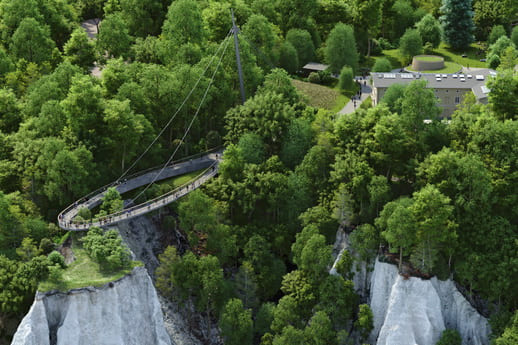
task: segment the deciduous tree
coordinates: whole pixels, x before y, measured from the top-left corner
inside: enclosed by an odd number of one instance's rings
[[[442,33],[440,23],[430,14],[425,15],[416,25],[416,27],[421,37],[423,44],[430,43],[433,48],[438,47],[441,41],[441,37]]]
[[[243,305],[240,299],[230,299],[226,304],[223,310],[219,323],[221,329],[221,333],[225,341],[225,344],[234,345],[251,345],[253,338],[253,325],[251,311],[243,308]]]
[[[42,25],[33,18],[25,18],[20,24],[14,33],[11,40],[10,49],[16,58],[25,60],[39,64],[43,62],[51,60],[53,50],[55,49],[55,43],[50,37],[50,32],[48,27]]]
[[[353,28],[342,23],[338,23],[330,33],[326,42],[325,55],[327,63],[330,65],[331,70],[335,73],[339,73],[342,68],[346,65],[352,67],[353,73],[357,71],[358,67],[358,54],[356,48],[356,42]]]

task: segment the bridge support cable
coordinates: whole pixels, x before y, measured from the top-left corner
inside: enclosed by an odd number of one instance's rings
[[[240,55],[238,35],[240,31],[235,22],[235,19],[233,9],[231,9],[231,13],[232,21],[233,26],[231,30],[234,36],[234,40],[236,60],[240,85],[240,90],[242,102],[242,104],[244,104],[246,100],[246,96],[245,92],[243,74]]]
[[[224,40],[220,44],[210,60],[190,91],[184,99],[176,111],[171,117],[166,124],[157,135],[140,156],[131,164],[129,168],[125,170],[121,176],[112,184],[115,185],[134,168],[137,163],[142,159],[156,142],[170,125],[175,118],[181,110],[191,96],[205,74],[213,63],[215,59],[218,55],[222,47],[225,46],[225,50],[228,43],[225,45],[225,43],[232,34],[232,28],[227,34]]]
[[[181,144],[185,139],[189,132],[192,126],[200,111],[203,104],[214,81],[217,71],[218,71],[224,56],[228,47],[230,41],[227,36],[226,40],[227,42],[220,57],[215,69],[212,75],[208,85],[200,102],[197,109],[181,139],[173,152],[167,161],[163,166],[161,170],[155,176],[151,182],[134,198],[130,202],[127,206],[131,205],[152,185],[153,185],[165,169],[171,162],[179,149]]]

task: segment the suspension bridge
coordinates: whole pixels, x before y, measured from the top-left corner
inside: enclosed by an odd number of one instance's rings
[[[62,229],[70,231],[84,231],[93,226],[99,227],[112,225],[124,220],[134,218],[159,209],[175,201],[201,186],[210,179],[218,174],[219,163],[222,159],[223,149],[219,148],[174,161],[174,158],[189,132],[200,111],[222,61],[232,36],[234,36],[236,59],[240,84],[241,101],[245,102],[245,94],[239,50],[238,38],[239,30],[235,23],[234,17],[232,12],[232,20],[233,26],[216,51],[192,88],[176,111],[150,144],[125,172],[115,181],[94,191],[78,200],[69,206],[58,215],[58,224]],[[169,158],[162,166],[150,168],[131,175],[127,175],[145,155],[173,122],[175,118],[191,96],[210,67],[217,59],[217,63],[197,109],[177,146]],[[87,220],[77,217],[83,208],[92,210],[101,205],[109,188],[114,188],[121,194],[134,191],[139,193],[130,199],[122,210],[107,215],[95,216],[91,219]],[[188,182],[155,198],[136,204],[140,197],[156,182],[199,170],[203,171]]]

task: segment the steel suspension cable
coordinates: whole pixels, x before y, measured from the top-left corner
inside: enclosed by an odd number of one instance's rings
[[[144,156],[162,135],[172,122],[186,103],[211,65],[218,54],[220,50],[228,39],[232,34],[232,32],[230,29],[226,37],[221,43],[209,62],[206,66],[203,72],[198,79],[179,107],[159,133],[148,146],[145,150],[131,165],[113,184],[117,184]]]
[[[199,104],[197,109],[181,139],[172,154],[162,168],[159,173],[157,173],[151,182],[134,198],[130,202],[127,206],[129,206],[143,194],[151,185],[155,183],[158,178],[173,159],[180,147],[181,143],[183,143],[199,113],[208,93],[213,82],[216,74],[220,66],[230,41],[227,35],[227,42],[218,62],[217,66],[212,75],[209,83]]]

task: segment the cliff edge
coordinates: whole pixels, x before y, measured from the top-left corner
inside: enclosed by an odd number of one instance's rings
[[[66,293],[54,291],[46,293],[37,293],[35,300],[29,312],[20,323],[11,345],[88,345],[92,344],[105,345],[171,345],[170,339],[165,329],[161,308],[156,292],[149,276],[144,267],[136,267],[130,274],[116,281],[99,288],[90,287],[71,290]]]

